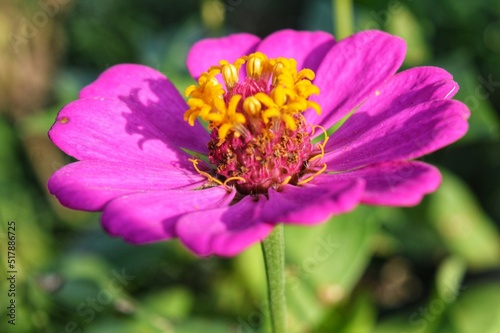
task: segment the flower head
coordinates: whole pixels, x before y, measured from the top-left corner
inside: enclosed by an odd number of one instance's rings
[[[107,70],[93,83],[82,90],[80,98],[62,109],[49,133],[53,142],[65,152],[79,160],[60,169],[49,179],[48,188],[64,205],[74,209],[103,212],[102,224],[109,233],[133,243],[145,243],[178,237],[195,254],[230,256],[265,238],[277,223],[314,224],[324,221],[328,216],[352,210],[359,203],[378,205],[409,206],[417,204],[424,195],[437,189],[440,182],[440,172],[429,164],[413,160],[458,140],[467,130],[468,109],[460,102],[451,99],[458,89],[450,74],[437,67],[418,67],[395,74],[404,59],[405,45],[401,39],[379,31],[364,31],[337,43],[328,33],[282,30],[262,40],[250,34],[237,34],[222,38],[202,40],[194,45],[188,56],[188,69],[197,82],[185,90],[187,103],[162,73],[141,65],[118,65]],[[330,136],[327,129],[351,113],[344,124]],[[197,120],[208,123],[208,132]]]
[[[183,117],[192,125],[197,117],[209,123],[212,139],[208,144],[210,163],[215,167],[216,177],[206,175],[211,181],[225,186],[232,184],[240,195],[267,194],[269,188],[277,189],[286,184],[300,185],[312,180],[313,176],[300,180],[311,173],[318,174],[325,170],[326,165],[317,165],[317,161],[323,157],[326,140],[316,148],[311,142],[307,120],[302,114],[311,107],[321,114],[320,105],[308,99],[315,94],[319,94],[319,88],[310,82],[314,79],[314,72],[308,68],[297,71],[296,60],[287,58],[268,59],[265,54],[257,52],[237,59],[232,64],[225,60],[220,61],[220,65],[212,67],[198,78],[198,85],[192,85],[186,89],[186,95],[190,97],[188,101],[189,109]],[[239,79],[240,67],[247,64],[242,80]],[[221,74],[225,87],[216,79],[216,74]],[[197,160],[192,160],[196,168]],[[313,171],[317,168],[321,171]]]

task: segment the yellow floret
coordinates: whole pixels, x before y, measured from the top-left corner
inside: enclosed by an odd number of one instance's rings
[[[189,86],[184,93],[189,98],[188,103],[189,108],[184,115],[184,119],[192,126],[197,117],[209,123],[209,129],[217,129],[221,144],[231,132],[236,136],[248,134],[248,130],[245,126],[247,118],[255,121],[259,119],[265,124],[269,124],[272,119],[274,123],[282,121],[289,130],[295,130],[297,126],[298,115],[309,109],[314,109],[317,113],[321,113],[321,108],[319,104],[309,100],[310,96],[319,94],[319,88],[311,82],[315,76],[314,72],[309,69],[303,69],[298,72],[296,60],[292,58],[269,58],[260,52],[241,57],[232,63],[222,59],[218,65],[210,67],[208,71],[202,74],[198,80],[198,84]],[[239,84],[246,84],[247,81],[240,83],[239,76],[240,67],[245,64],[247,79],[255,80],[255,82],[268,82],[269,91],[260,91],[251,96],[244,98],[234,90]],[[226,89],[215,77],[221,73]]]

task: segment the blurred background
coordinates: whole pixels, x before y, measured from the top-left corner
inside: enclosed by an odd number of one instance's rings
[[[0,0],[0,232],[2,273],[7,271],[7,222],[16,221],[16,326],[7,324],[8,281],[1,273],[0,332],[100,333],[175,332],[267,332],[265,282],[260,246],[256,246],[235,258],[195,258],[176,241],[136,247],[107,236],[100,228],[98,215],[67,210],[47,193],[46,180],[55,170],[72,161],[48,141],[47,133],[60,107],[77,98],[78,91],[111,65],[127,62],[147,64],[166,74],[182,92],[192,81],[185,68],[185,57],[192,43],[202,38],[246,31],[263,37],[281,28],[332,31],[334,26],[332,2],[324,0],[297,1],[233,0],[134,1],[60,0]],[[495,0],[464,1],[359,0],[354,2],[355,30],[381,29],[403,37],[409,45],[404,68],[432,64],[451,71],[461,88],[456,98],[466,103],[472,112],[469,133],[457,143],[423,159],[441,168],[444,178],[442,187],[415,208],[362,207],[315,228],[286,227],[287,292],[290,332],[393,333],[500,333],[500,249],[499,234],[500,208],[500,2]]]

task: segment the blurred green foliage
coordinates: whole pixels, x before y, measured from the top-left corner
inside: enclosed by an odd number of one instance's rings
[[[7,271],[7,221],[16,220],[17,312],[16,326],[8,325],[5,313],[8,286],[2,274],[0,332],[89,332],[93,333],[156,332],[264,332],[267,328],[264,272],[260,249],[257,245],[234,259],[194,258],[175,241],[136,247],[108,237],[99,227],[99,215],[70,212],[64,209],[47,194],[45,184],[48,174],[70,161],[50,145],[40,145],[58,110],[66,103],[77,98],[79,90],[106,68],[116,63],[133,62],[149,65],[167,74],[181,91],[192,81],[185,68],[185,56],[193,42],[205,37],[244,31],[264,36],[280,28],[331,31],[333,25],[331,2],[323,0],[270,2],[262,0],[104,1],[58,1],[68,6],[52,7],[55,16],[39,29],[59,31],[57,39],[64,47],[63,57],[49,56],[57,69],[46,79],[50,87],[44,102],[18,117],[15,103],[4,103],[0,123],[0,203],[2,272]],[[425,198],[422,204],[411,209],[363,207],[314,228],[286,227],[287,290],[290,332],[389,333],[393,332],[454,333],[500,332],[500,245],[499,241],[500,201],[500,92],[500,2],[494,0],[468,1],[355,0],[355,30],[382,29],[405,38],[408,44],[408,55],[404,66],[437,65],[451,72],[462,88],[456,98],[466,102],[472,111],[470,132],[458,143],[424,159],[443,169],[443,185],[438,192]],[[44,9],[38,1],[27,2],[30,11],[14,15],[13,26],[0,25],[0,44],[4,46],[24,18]],[[27,51],[40,34],[19,47]],[[10,89],[9,81],[1,80],[0,89]],[[20,62],[20,55],[0,60]]]

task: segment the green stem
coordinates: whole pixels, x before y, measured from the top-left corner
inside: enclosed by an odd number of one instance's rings
[[[334,18],[334,25],[336,38],[339,40],[349,36],[353,33],[353,7],[352,0],[333,0]]]
[[[283,226],[279,224],[274,230],[262,243],[262,248],[267,278],[269,304],[271,316],[272,328],[272,333],[286,333],[286,312],[285,289],[284,266],[284,243]]]

